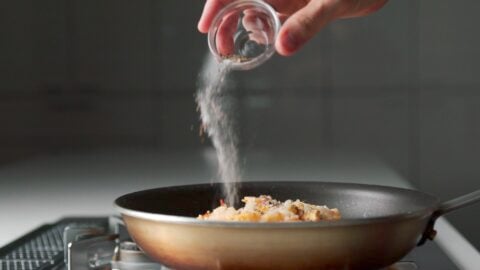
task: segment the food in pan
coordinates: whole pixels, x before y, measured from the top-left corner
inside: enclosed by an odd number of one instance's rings
[[[246,205],[242,208],[236,209],[227,205],[222,201],[220,201],[220,206],[216,208],[212,211],[208,211],[204,214],[197,217],[199,219],[204,220],[227,221],[264,222],[284,222],[307,221],[338,220],[342,217],[338,209],[334,208],[331,209],[326,206],[322,206],[310,204],[297,200],[296,201],[288,200],[284,202],[278,201],[267,195],[262,195],[258,197],[244,197],[242,201]]]

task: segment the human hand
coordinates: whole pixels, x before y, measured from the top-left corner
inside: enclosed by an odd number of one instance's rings
[[[386,0],[265,0],[276,10],[279,17],[283,24],[278,35],[275,46],[278,53],[285,56],[291,55],[297,51],[328,23],[337,19],[365,16],[378,10],[388,1]],[[207,0],[201,17],[198,24],[199,31],[203,33],[207,33],[216,14],[225,6],[235,0]],[[232,45],[228,40],[224,40],[222,44],[227,52]],[[231,30],[223,29],[225,35],[228,35]]]

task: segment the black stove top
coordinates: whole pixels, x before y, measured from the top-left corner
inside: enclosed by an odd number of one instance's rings
[[[65,218],[53,224],[44,225],[0,249],[0,270],[103,270],[111,270],[120,269],[124,270],[139,269],[151,269],[166,270],[167,268],[155,263],[145,256],[131,240],[118,217],[105,217],[101,218]],[[438,247],[433,241],[415,249],[401,261],[392,266],[387,270],[407,270],[420,269],[453,270],[458,269]]]

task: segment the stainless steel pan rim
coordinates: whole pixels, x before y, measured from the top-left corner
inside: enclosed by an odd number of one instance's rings
[[[440,203],[437,197],[426,193],[408,189],[393,187],[387,187],[387,189],[410,192],[414,192],[431,198],[436,203],[429,208],[419,209],[418,211],[374,217],[356,218],[355,219],[343,218],[338,221],[306,222],[289,222],[269,223],[247,222],[225,222],[219,221],[199,220],[193,217],[180,216],[146,212],[137,210],[128,209],[119,205],[119,203],[124,196],[129,196],[137,192],[127,194],[119,198],[115,202],[114,207],[120,214],[152,221],[179,224],[202,226],[228,227],[233,228],[287,228],[310,228],[348,226],[355,226],[376,223],[388,223],[411,219],[426,218],[432,215],[433,212],[437,210]],[[305,183],[318,183],[350,186],[355,185],[365,188],[386,188],[385,186],[361,184],[329,182],[320,182],[310,181],[296,182],[280,181],[283,183],[290,183],[294,184]],[[180,188],[189,186],[206,185],[207,183],[201,184],[178,186],[173,187]],[[244,183],[269,183],[269,181],[256,181],[251,182],[245,181]]]
[[[376,223],[393,222],[403,220],[423,218],[429,217],[435,209],[427,209],[405,214],[401,214],[382,217],[355,219],[342,219],[338,221],[303,222],[285,222],[271,223],[249,222],[228,222],[218,221],[200,220],[192,217],[176,216],[172,215],[156,214],[126,209],[115,204],[116,209],[120,214],[147,220],[178,224],[201,226],[214,226],[221,227],[244,228],[314,228],[340,226],[353,226]]]

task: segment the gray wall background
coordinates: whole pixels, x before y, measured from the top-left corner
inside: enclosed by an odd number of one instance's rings
[[[480,2],[474,0],[455,2],[444,0],[391,0],[382,11],[366,18],[336,22],[325,29],[297,55],[289,58],[275,57],[256,70],[234,74],[240,108],[238,113],[241,124],[242,144],[245,149],[299,148],[318,151],[342,148],[371,152],[385,159],[399,172],[423,190],[436,194],[444,200],[479,188],[480,170],[479,162],[480,148],[480,42],[477,18]],[[204,147],[198,139],[198,117],[194,100],[197,75],[207,49],[205,37],[196,31],[196,24],[204,1],[146,0],[69,0],[19,1],[3,1],[0,11],[0,162],[5,163],[47,152],[60,152],[113,147],[136,146],[157,148],[161,151]],[[478,205],[451,215],[451,220],[476,246],[480,247]]]

